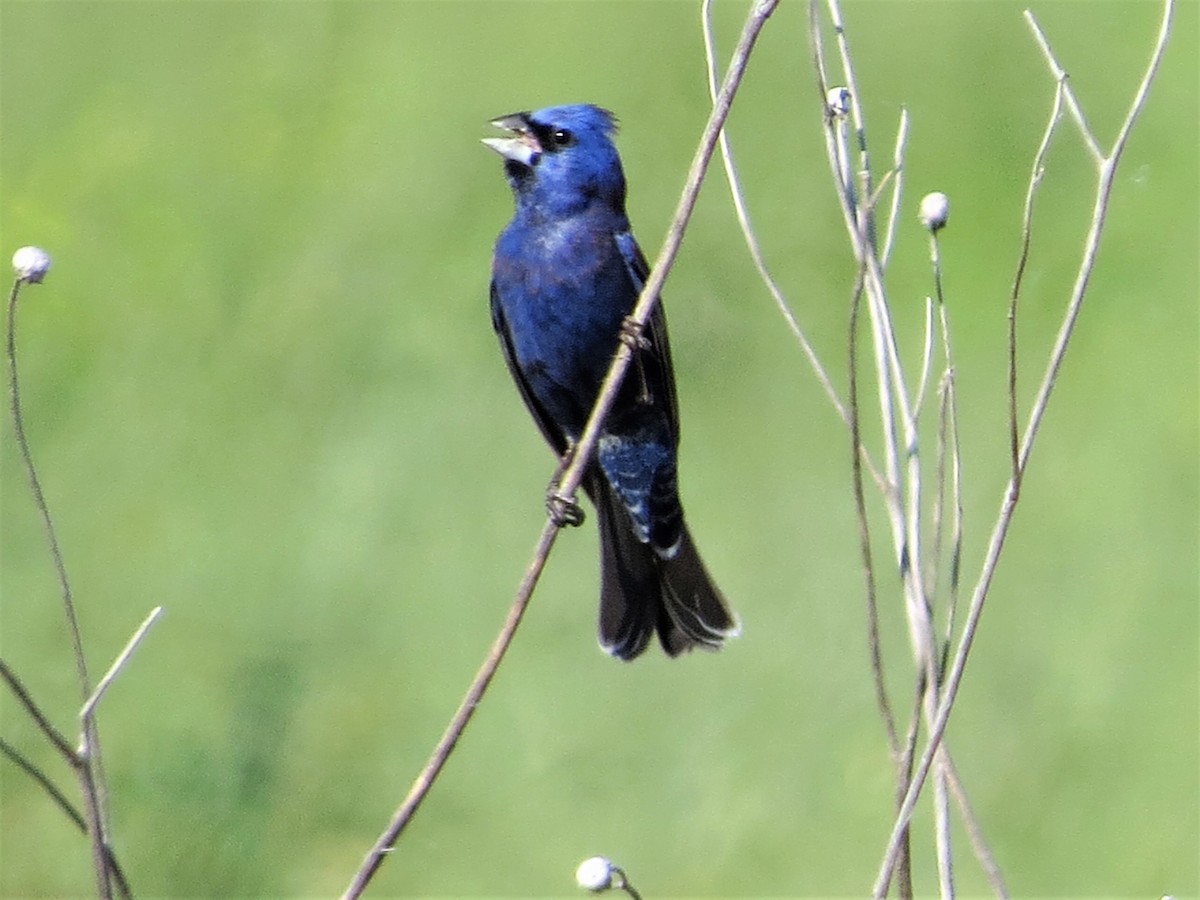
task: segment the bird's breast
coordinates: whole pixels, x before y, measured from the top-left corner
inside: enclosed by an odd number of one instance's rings
[[[636,301],[636,291],[611,233],[572,222],[559,222],[535,228],[521,227],[514,222],[498,240],[493,267],[494,286],[509,330],[518,365],[527,374],[532,388],[538,393],[567,392],[577,406],[588,408],[615,352],[621,323]]]
[[[636,292],[611,235],[560,223],[539,228],[513,242],[502,239],[498,244],[493,274],[508,319],[521,319],[530,332],[530,341],[552,345],[563,344],[579,353],[594,344],[613,345],[622,321],[636,300]]]

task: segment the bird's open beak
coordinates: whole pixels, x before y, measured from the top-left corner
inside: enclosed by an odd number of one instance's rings
[[[506,159],[531,167],[543,151],[540,144],[530,127],[527,113],[516,113],[493,120],[490,124],[512,134],[512,137],[481,139],[484,144]]]

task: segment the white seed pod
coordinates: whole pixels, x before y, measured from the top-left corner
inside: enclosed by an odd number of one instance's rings
[[[923,197],[920,204],[919,213],[920,220],[926,229],[935,233],[947,224],[949,212],[949,204],[947,196],[940,192],[932,192]]]
[[[841,117],[848,114],[850,107],[850,93],[849,89],[843,86],[836,86],[831,88],[827,91],[826,98],[827,109],[830,115]]]
[[[30,283],[40,283],[48,272],[51,262],[49,254],[41,248],[30,246],[26,246],[17,250],[12,257],[12,264],[16,275],[20,280]]]
[[[576,871],[576,880],[579,886],[589,891],[597,892],[606,890],[612,886],[613,866],[609,860],[599,855],[585,860],[579,865]]]

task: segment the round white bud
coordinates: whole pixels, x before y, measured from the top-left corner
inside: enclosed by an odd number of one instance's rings
[[[576,880],[579,886],[589,891],[596,892],[608,889],[612,884],[613,867],[611,862],[603,857],[597,856],[585,860],[579,865],[576,871]]]
[[[933,192],[926,195],[921,201],[919,211],[919,217],[924,227],[932,232],[936,232],[947,224],[949,212],[949,204],[947,196],[940,192]]]
[[[850,106],[850,93],[849,89],[843,86],[837,86],[830,88],[827,92],[826,99],[827,107],[829,114],[839,117],[844,116],[849,112]]]
[[[41,283],[50,267],[51,261],[49,255],[39,247],[27,246],[19,249],[13,254],[12,263],[15,273],[19,279],[29,283]]]

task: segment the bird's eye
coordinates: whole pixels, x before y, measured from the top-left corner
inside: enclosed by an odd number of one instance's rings
[[[556,129],[551,134],[551,140],[556,147],[563,147],[570,146],[574,140],[574,136],[571,131],[564,129]]]

